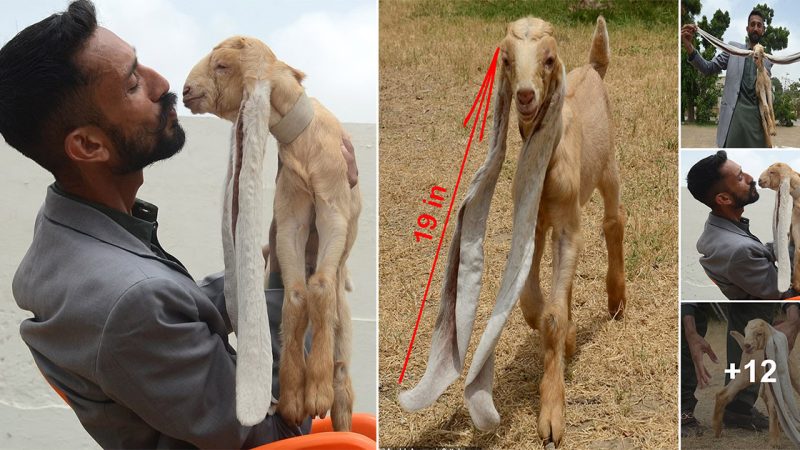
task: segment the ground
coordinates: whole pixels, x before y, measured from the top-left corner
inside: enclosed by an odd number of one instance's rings
[[[681,124],[681,148],[716,148],[716,133],[717,129],[716,125],[705,125]],[[773,139],[774,147],[796,147],[800,146],[800,126],[786,127],[780,126],[776,128],[776,135]]]
[[[430,408],[411,414],[398,407],[397,394],[418,382],[425,368],[453,224],[449,226],[403,384],[398,382],[436,247],[436,240],[416,242],[417,217],[430,207],[421,202],[435,185],[446,187],[449,202],[469,132],[461,126],[497,46],[504,34],[507,20],[443,14],[427,11],[423,2],[382,2],[380,18],[380,318],[380,447],[415,446],[476,446],[486,448],[540,448],[535,424],[539,408],[539,383],[542,376],[541,337],[530,330],[516,308],[498,344],[495,363],[494,396],[502,421],[498,429],[483,434],[472,426],[463,399],[464,377],[456,381]],[[566,368],[566,434],[561,448],[674,448],[678,447],[677,380],[677,64],[675,58],[655,58],[675,53],[675,27],[630,23],[623,25],[608,21],[612,58],[606,77],[613,113],[616,152],[623,182],[622,197],[627,216],[625,251],[628,309],[623,321],[608,321],[605,292],[606,253],[601,231],[602,201],[596,192],[582,214],[584,244],[573,289],[573,310],[577,328],[578,351]],[[487,226],[485,274],[467,366],[491,309],[510,245],[511,227],[510,186],[521,141],[514,124],[509,132],[508,154],[499,179]],[[586,23],[556,26],[559,54],[569,70],[586,62],[594,25]],[[485,158],[489,139],[473,144],[455,204],[457,208],[473,175]],[[542,270],[545,292],[549,291],[550,257],[547,250]],[[434,213],[442,225],[447,205]]]

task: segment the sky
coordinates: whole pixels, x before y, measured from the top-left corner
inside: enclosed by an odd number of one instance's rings
[[[774,10],[774,16],[771,26],[776,27],[784,27],[789,30],[788,45],[786,49],[774,52],[778,56],[784,56],[794,53],[800,52],[800,2],[793,0],[701,0],[702,9],[696,20],[699,22],[704,15],[710,20],[716,10],[728,11],[731,19],[730,25],[723,36],[723,41],[728,42],[732,41],[743,43],[745,39],[748,14],[758,4],[766,4]],[[800,80],[800,62],[788,65],[774,65],[772,69],[772,76],[778,78],[782,84],[787,85],[784,79],[788,78],[791,82]]]
[[[181,96],[184,81],[192,67],[217,44],[229,36],[240,34],[255,37],[265,42],[281,60],[305,73],[304,85],[309,96],[317,98],[343,122],[377,123],[378,67],[378,13],[376,0],[313,1],[309,0],[242,0],[222,2],[218,0],[95,0],[99,24],[109,29],[136,48],[139,61],[157,71],[169,81],[171,90]],[[19,31],[53,13],[63,11],[70,1],[64,0],[36,0],[32,1],[3,1],[3,12],[0,16],[0,46],[4,45]],[[192,114],[179,102],[178,115]]]
[[[796,171],[800,168],[800,150],[777,150],[755,149],[727,149],[726,151],[729,159],[742,166],[743,172],[750,174],[753,178],[757,180],[761,173],[770,165],[776,162],[783,162],[787,164]],[[681,150],[680,155],[680,186],[686,187],[686,177],[691,166],[701,159],[716,153],[716,149],[711,150]]]

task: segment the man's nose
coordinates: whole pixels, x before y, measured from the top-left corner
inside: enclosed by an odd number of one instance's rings
[[[169,92],[169,82],[155,70],[140,64],[139,69],[142,74],[148,78],[148,95],[151,100],[155,102],[159,101],[163,95]]]

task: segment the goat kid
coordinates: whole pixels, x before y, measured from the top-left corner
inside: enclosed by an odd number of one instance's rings
[[[774,240],[773,244],[778,262],[778,288],[782,291],[788,290],[790,284],[795,290],[800,289],[800,239],[800,175],[785,163],[779,162],[771,165],[759,175],[758,183],[760,187],[767,188],[777,191],[776,208],[773,228]],[[789,243],[789,238],[795,243],[794,257],[795,265],[789,278],[790,268],[788,255]]]
[[[483,239],[489,206],[505,152],[510,107],[514,98],[523,145],[513,183],[514,228],[510,253],[493,312],[474,355],[465,385],[465,397],[473,423],[481,430],[492,430],[501,421],[492,399],[494,348],[517,297],[527,324],[543,335],[544,373],[540,386],[541,404],[537,429],[541,439],[560,446],[565,429],[565,359],[574,352],[576,328],[571,315],[571,293],[581,242],[580,211],[595,189],[599,189],[604,202],[603,228],[609,260],[606,280],[609,315],[620,319],[625,307],[625,285],[623,251],[624,214],[620,201],[619,173],[613,149],[610,104],[603,80],[610,56],[605,20],[600,16],[591,42],[588,63],[566,74],[551,24],[537,18],[524,18],[510,24],[500,46],[502,57],[501,73],[496,90],[494,122],[487,160],[475,176],[459,212],[456,229],[450,249],[438,317],[425,374],[416,387],[399,395],[402,408],[413,411],[431,405],[458,376],[463,368],[476,313],[483,262]],[[547,231],[552,230],[553,266],[552,288],[548,300],[542,295],[539,273]]]
[[[209,112],[234,123],[234,141],[244,144],[245,159],[249,143],[263,141],[262,156],[266,146],[266,136],[258,136],[258,129],[267,130],[278,139],[279,164],[274,206],[277,231],[276,248],[285,292],[282,317],[282,353],[279,374],[281,392],[277,411],[290,423],[299,424],[307,415],[324,417],[330,409],[335,431],[350,430],[353,398],[349,369],[351,354],[351,318],[345,295],[347,276],[345,263],[356,236],[361,203],[359,187],[348,184],[347,167],[340,149],[348,136],[337,119],[318,102],[307,97],[301,84],[304,74],[279,60],[264,43],[254,38],[235,36],[225,40],[198,62],[188,77],[184,89],[184,103],[194,113]],[[311,223],[316,225],[319,241],[315,272],[307,279],[305,253]],[[241,156],[233,155],[228,174],[235,187],[242,164]],[[313,337],[312,347],[306,361],[303,346],[305,331],[310,320]],[[232,203],[232,236],[237,237],[237,196],[235,188]],[[265,91],[266,105],[251,105]],[[238,316],[240,329],[247,317]],[[240,398],[237,379],[237,404]],[[250,110],[262,112],[253,115]]]
[[[722,432],[722,420],[725,408],[735,397],[739,392],[752,384],[749,374],[744,373],[744,367],[752,362],[754,366],[755,382],[760,382],[765,372],[765,368],[761,365],[765,358],[765,350],[772,333],[778,332],[762,319],[753,319],[746,324],[744,337],[738,331],[731,331],[730,335],[734,338],[743,351],[739,367],[743,372],[731,380],[724,388],[717,392],[712,425],[716,437],[720,437]],[[772,447],[779,447],[781,426],[778,418],[777,401],[768,383],[761,383],[759,394],[767,407],[769,422],[769,442]],[[798,353],[792,351],[789,355],[789,375],[792,387],[796,392],[800,392],[800,362]]]
[[[776,136],[776,127],[773,106],[773,100],[772,83],[770,77],[763,64],[764,58],[764,47],[758,43],[753,46],[753,57],[757,70],[756,84],[755,88],[759,103],[759,107],[763,129],[765,136],[765,146],[770,148],[773,147],[772,136]]]

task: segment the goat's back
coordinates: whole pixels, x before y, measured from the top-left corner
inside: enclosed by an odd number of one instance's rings
[[[571,71],[567,77],[567,90],[564,108],[564,131],[561,145],[578,147],[581,154],[581,184],[580,201],[583,205],[590,196],[610,161],[614,160],[613,131],[610,102],[605,84],[602,77],[589,63]]]

